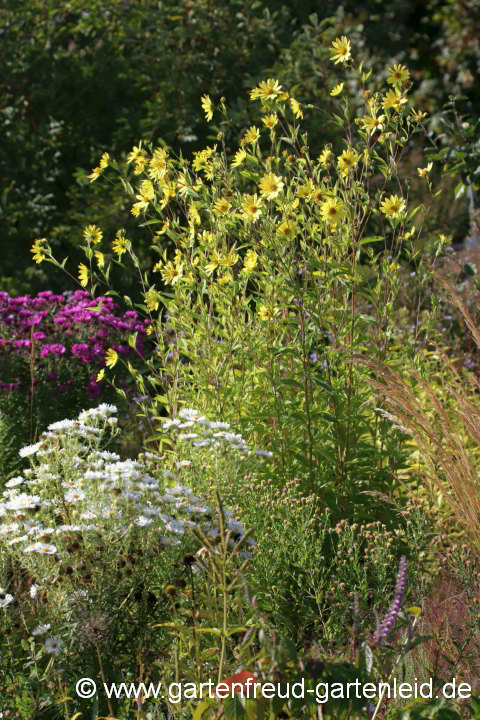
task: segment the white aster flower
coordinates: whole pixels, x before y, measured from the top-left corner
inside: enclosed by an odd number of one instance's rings
[[[48,430],[55,431],[59,431],[68,430],[78,425],[78,422],[74,420],[63,420],[52,423],[48,426]]]
[[[62,647],[62,643],[61,639],[57,636],[52,636],[45,641],[45,648],[48,653],[57,655],[60,654]]]
[[[39,553],[40,554],[51,555],[56,553],[57,549],[55,545],[38,542],[37,544],[36,542],[35,552]]]
[[[104,460],[116,461],[120,460],[120,456],[117,454],[112,452],[106,451],[101,451],[96,453],[96,455]]]
[[[174,419],[172,420],[167,420],[163,422],[163,427],[164,429],[168,429],[173,426],[175,427],[180,425],[181,421],[178,419]]]
[[[61,487],[66,488],[77,488],[78,484],[78,480],[67,480],[61,483]],[[87,474],[88,473],[85,473],[85,478]]]
[[[6,534],[11,532],[15,532],[19,529],[19,524],[14,522],[10,522],[12,523],[5,524],[0,527],[0,534]]]
[[[172,520],[170,522],[165,524],[166,529],[176,534],[184,534],[185,530],[184,529],[184,525],[185,525],[184,521]]]
[[[199,414],[199,411],[194,409],[186,408],[184,408],[180,410],[179,414],[178,414],[180,418],[192,419],[196,418]]]
[[[144,453],[145,457],[145,458],[158,461],[161,461],[162,459],[161,457],[151,452],[147,451]]]
[[[33,507],[37,505],[40,501],[40,497],[35,495],[29,495],[22,493],[14,497],[8,502],[5,505],[6,509],[11,510],[15,510],[28,509]]]
[[[1,595],[0,598],[0,607],[3,608],[7,607],[8,605],[12,603],[14,599],[12,595],[10,594],[6,594],[5,596],[2,592],[3,598]]]
[[[85,493],[80,490],[72,489],[65,493],[64,498],[66,502],[73,503],[79,502],[85,498]]]
[[[18,476],[11,479],[7,482],[5,483],[5,487],[9,488],[13,488],[16,487],[24,482],[24,478],[22,476]]]
[[[37,636],[42,635],[46,633],[50,630],[51,630],[51,624],[46,624],[38,625],[38,626],[32,630],[32,636]]]
[[[179,484],[165,490],[167,494],[180,495],[193,495],[193,491],[190,487]]]
[[[38,452],[42,444],[41,442],[37,442],[37,443],[32,445],[23,447],[19,452],[20,457],[24,458],[34,454]]]

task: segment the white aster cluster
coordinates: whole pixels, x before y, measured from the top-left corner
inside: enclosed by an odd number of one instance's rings
[[[218,533],[216,514],[185,484],[181,484],[174,474],[160,467],[161,458],[149,452],[135,460],[123,460],[115,453],[104,449],[104,443],[115,429],[114,417],[116,410],[115,406],[103,404],[98,407],[81,413],[77,419],[52,423],[36,444],[22,449],[20,455],[29,459],[31,467],[7,483],[0,505],[0,542],[19,558],[22,565],[32,570],[41,587],[64,564],[69,565],[68,545],[73,536],[92,545],[107,537],[126,539],[132,534],[155,531],[155,540],[166,546],[182,545],[182,538],[190,528],[199,527],[208,535],[215,537]],[[222,446],[226,443],[238,451],[249,452],[248,446],[240,435],[229,432],[229,424],[211,422],[194,410],[181,410],[180,419],[164,423],[181,430],[194,426],[201,429],[199,433],[187,433],[197,446]],[[226,510],[227,526],[237,538],[245,533],[243,524],[234,519],[231,511]],[[0,593],[0,607],[6,607],[15,599],[10,595]],[[41,561],[41,556],[56,556],[56,565],[46,558]],[[38,589],[35,584],[30,593],[34,601]],[[59,644],[53,644],[49,652],[58,652]],[[41,625],[35,634],[42,634],[46,626]]]
[[[183,431],[177,433],[176,440],[181,442],[192,440],[192,447],[203,448],[207,447],[237,450],[247,453],[253,452],[250,447],[241,435],[230,431],[230,424],[226,422],[211,421],[194,409],[186,408],[179,411],[179,418],[163,421],[164,430]],[[256,455],[269,458],[273,457],[273,453],[262,449],[256,449]],[[182,461],[176,465],[180,466],[188,463],[188,461]]]

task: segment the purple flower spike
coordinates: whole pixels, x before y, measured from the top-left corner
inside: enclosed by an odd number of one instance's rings
[[[392,601],[388,611],[378,625],[373,640],[381,645],[384,644],[388,636],[395,624],[398,616],[402,609],[406,589],[408,581],[408,562],[406,556],[400,558],[399,568],[396,579],[395,589]]]

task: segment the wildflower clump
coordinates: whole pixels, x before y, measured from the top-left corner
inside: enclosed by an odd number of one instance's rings
[[[77,419],[52,423],[36,444],[22,448],[20,455],[30,461],[30,468],[8,482],[0,507],[0,543],[2,550],[35,579],[36,590],[50,592],[50,608],[55,605],[60,619],[64,602],[81,586],[93,598],[118,596],[124,580],[126,591],[134,580],[131,573],[122,574],[123,558],[142,549],[142,574],[149,566],[155,573],[154,566],[160,548],[189,548],[192,541],[187,539],[192,528],[200,527],[207,536],[214,537],[217,530],[212,521],[212,510],[193,491],[189,485],[179,483],[175,475],[163,467],[159,457],[147,452],[141,458],[124,460],[103,446],[117,431],[116,406],[104,404],[80,413]],[[236,522],[232,528],[240,536],[244,533],[243,524]],[[206,431],[210,424],[202,417]]]
[[[353,522],[373,519],[384,494],[397,489],[396,471],[404,465],[406,452],[397,439],[400,432],[374,411],[379,403],[368,382],[369,372],[355,356],[375,357],[396,365],[411,360],[416,349],[398,341],[400,331],[395,309],[400,287],[398,271],[402,257],[412,257],[416,236],[408,201],[409,184],[399,174],[400,161],[413,135],[422,130],[420,114],[408,108],[409,83],[403,68],[395,68],[382,87],[368,87],[370,74],[357,64],[350,39],[342,36],[334,41],[331,60],[354,77],[364,90],[361,103],[349,104],[346,81],[333,96],[345,109],[334,121],[346,129],[344,143],[327,143],[318,157],[311,152],[306,133],[302,131],[302,116],[315,109],[294,98],[277,79],[264,80],[249,92],[258,116],[239,132],[240,144],[229,153],[226,135],[232,127],[224,100],[214,107],[207,95],[200,101],[208,117],[213,110],[224,118],[214,144],[195,153],[191,162],[164,146],[158,173],[158,148],[148,143],[134,148],[127,173],[133,173],[127,199],[141,226],[153,231],[151,250],[157,256],[151,272],[144,272],[137,249],[132,242],[117,260],[137,274],[142,299],[135,307],[149,319],[149,331],[157,346],[136,378],[140,388],[152,390],[143,408],[167,454],[170,472],[187,473],[196,493],[208,495],[216,487],[231,501],[236,478],[249,470],[251,448],[260,447],[273,455],[260,461],[271,468],[272,499],[295,478],[299,498],[315,498],[319,506],[331,508],[334,522],[346,517]],[[246,441],[233,450],[241,455],[236,470],[231,459],[231,449],[213,426],[198,419],[210,416],[237,427]],[[269,524],[269,505],[258,501],[258,525],[273,545],[281,545],[282,527]],[[109,260],[101,267],[91,262],[89,281],[93,289],[109,283]],[[187,453],[191,466],[173,467],[178,447]],[[198,409],[198,417],[180,416],[187,405]],[[119,357],[109,354],[109,368],[115,372]],[[41,253],[53,259],[48,243],[41,243]],[[109,257],[108,241],[95,245]],[[307,506],[305,515],[315,521],[315,512]],[[277,563],[272,572],[285,577]]]
[[[15,456],[21,444],[34,439],[35,434],[68,412],[74,412],[99,400],[102,396],[106,400],[118,399],[118,395],[103,380],[102,369],[111,366],[111,356],[120,357],[133,368],[152,352],[147,336],[149,322],[138,311],[131,308],[124,310],[109,296],[94,298],[83,289],[72,293],[56,294],[51,291],[44,291],[33,297],[28,296],[12,297],[6,292],[0,293],[0,437],[5,450],[0,452],[3,469],[7,475],[19,469]],[[130,395],[135,386],[125,365],[119,371],[117,387]],[[101,233],[94,225],[86,229],[93,242],[101,242]],[[135,348],[129,341],[129,335],[135,336]]]

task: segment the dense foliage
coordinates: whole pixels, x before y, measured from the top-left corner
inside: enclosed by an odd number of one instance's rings
[[[107,186],[89,185],[89,170],[104,151],[124,155],[140,138],[165,143],[187,156],[204,146],[210,131],[197,112],[200,95],[206,93],[217,101],[224,95],[231,109],[229,148],[233,148],[253,118],[242,91],[266,76],[274,76],[289,87],[302,102],[316,104],[321,110],[306,117],[313,153],[335,137],[334,127],[325,125],[325,112],[332,109],[329,93],[335,82],[327,50],[333,38],[346,32],[355,41],[359,62],[362,58],[380,82],[389,63],[406,61],[411,68],[416,99],[430,115],[429,130],[435,135],[441,133],[440,112],[452,93],[466,97],[461,111],[467,110],[474,124],[479,115],[477,73],[480,51],[476,31],[479,19],[478,3],[448,0],[387,2],[345,3],[286,2],[281,5],[263,0],[253,3],[242,0],[164,2],[120,0],[59,3],[55,0],[5,1],[0,10],[2,80],[0,174],[2,181],[0,207],[1,264],[3,288],[18,294],[50,289],[58,292],[68,288],[60,275],[30,263],[27,251],[35,237],[46,236],[74,257],[85,225],[97,221],[110,236],[115,227],[125,226],[134,233],[124,199]],[[449,215],[441,205],[443,232],[452,230],[458,241],[465,237],[465,204]],[[145,269],[154,262],[140,233],[134,235]],[[349,78],[350,91],[361,92],[357,80]],[[122,287],[132,286],[128,274],[121,275]],[[468,152],[450,164],[454,167],[468,158]]]
[[[2,5],[0,55],[6,68],[0,120],[6,141],[0,150],[2,259],[0,302],[0,716],[32,720],[172,720],[228,720],[470,718],[480,718],[480,606],[478,285],[475,250],[456,253],[451,240],[475,244],[478,221],[478,5],[474,0],[338,3],[195,0],[69,2],[8,0]],[[383,683],[428,684],[430,696],[392,696]],[[278,691],[259,697],[247,688],[255,682]],[[370,694],[352,695],[347,688],[369,683]],[[107,692],[114,682],[139,691]],[[284,696],[288,683],[303,687],[301,693]],[[220,683],[237,692],[221,698]],[[199,695],[203,682],[215,692]]]

